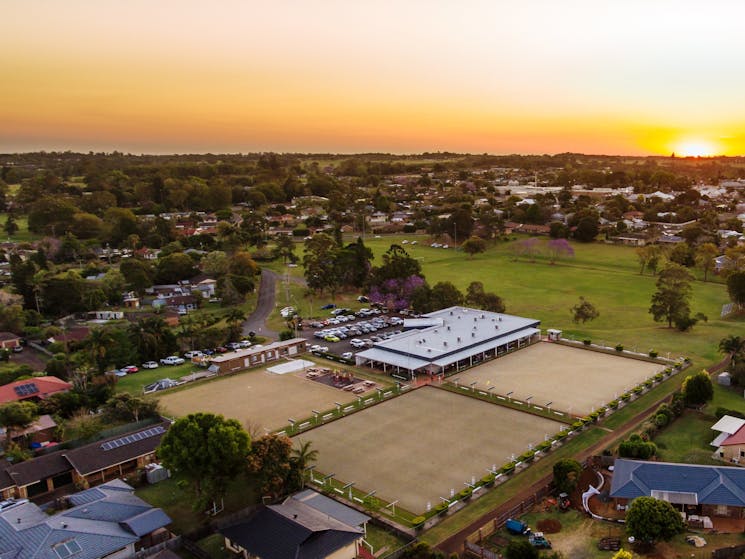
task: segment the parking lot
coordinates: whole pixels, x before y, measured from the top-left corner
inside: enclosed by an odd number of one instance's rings
[[[386,313],[377,309],[361,309],[356,314],[339,314],[335,316],[330,313],[328,319],[318,319],[303,322],[303,330],[297,334],[304,337],[311,346],[328,347],[328,352],[339,355],[349,352],[353,354],[372,346],[372,343],[401,332],[404,318],[394,313]],[[338,337],[339,341],[332,341],[334,338],[316,337],[322,333],[326,333],[330,336]],[[353,347],[352,340],[360,340],[366,344],[359,347]]]

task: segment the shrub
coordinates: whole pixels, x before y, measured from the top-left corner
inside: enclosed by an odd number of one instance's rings
[[[715,412],[716,419],[721,419],[724,415],[728,415],[733,417],[745,419],[745,414],[737,410],[730,409],[723,407],[718,407]]]
[[[648,355],[649,355],[650,358],[657,358],[658,356],[658,352],[654,350],[650,350]]]
[[[537,445],[536,449],[543,452],[544,451],[548,450],[551,446],[551,442],[549,441],[545,441]]]
[[[587,419],[588,419],[592,422],[596,422],[598,419],[600,414],[596,411],[590,414]]]
[[[515,469],[515,465],[514,461],[504,465],[499,469],[500,473],[507,475],[512,473]]]
[[[662,373],[658,373],[653,376],[655,381],[660,382],[663,380],[664,376]]]
[[[534,458],[535,454],[535,451],[530,450],[532,451],[527,451],[520,455],[518,459],[519,461],[524,462],[532,462]]]
[[[571,426],[573,430],[578,430],[582,428],[585,424],[581,421],[575,421]]]
[[[618,352],[622,352],[624,350],[624,346],[620,344],[618,344],[615,346],[615,350]]]
[[[495,475],[490,473],[482,478],[481,481],[482,485],[489,487],[493,485],[495,481],[496,476]]]
[[[653,381],[648,379],[643,383],[645,387],[649,388],[652,387],[653,383]]]
[[[434,509],[436,514],[441,515],[443,515],[448,511],[449,507],[449,503],[447,502],[442,502],[437,505],[436,505]]]
[[[585,339],[584,338],[583,343],[586,346],[590,346],[592,342],[591,343],[591,339]]]
[[[469,487],[467,487],[459,492],[458,495],[458,499],[463,501],[468,500],[472,496],[473,490]]]
[[[621,398],[622,401],[627,402],[630,400],[630,396],[631,397],[629,393],[626,393],[622,395]]]
[[[424,516],[418,516],[413,518],[411,522],[414,527],[417,528],[421,527],[424,523],[426,519],[425,518]]]
[[[617,408],[619,404],[618,400],[613,400],[608,404],[611,409],[615,409]]]
[[[646,441],[638,434],[632,434],[630,438],[620,443],[618,450],[620,457],[627,458],[634,458],[647,459],[652,457],[656,452],[656,446],[654,443]]]
[[[642,386],[638,386],[633,389],[633,393],[637,395],[641,393],[643,391],[643,387]]]

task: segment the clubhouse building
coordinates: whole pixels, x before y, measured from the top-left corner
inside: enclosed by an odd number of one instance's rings
[[[533,319],[463,307],[455,306],[424,315],[420,318],[404,321],[405,332],[376,344],[372,347],[355,355],[356,365],[374,367],[399,378],[412,379],[418,374],[439,375],[453,374],[481,362],[527,346],[540,340],[540,321]]]

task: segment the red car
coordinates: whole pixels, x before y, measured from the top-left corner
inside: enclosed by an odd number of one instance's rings
[[[121,371],[126,373],[129,374],[135,373],[139,371],[139,368],[133,365],[129,365],[122,368]]]

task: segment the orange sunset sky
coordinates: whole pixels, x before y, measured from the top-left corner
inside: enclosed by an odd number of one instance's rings
[[[145,152],[152,153],[281,151],[320,152],[392,152],[451,151],[481,153],[541,153],[574,152],[622,154],[745,155],[745,3],[740,1],[634,0],[262,0],[2,0],[0,44],[0,151],[61,150]]]

